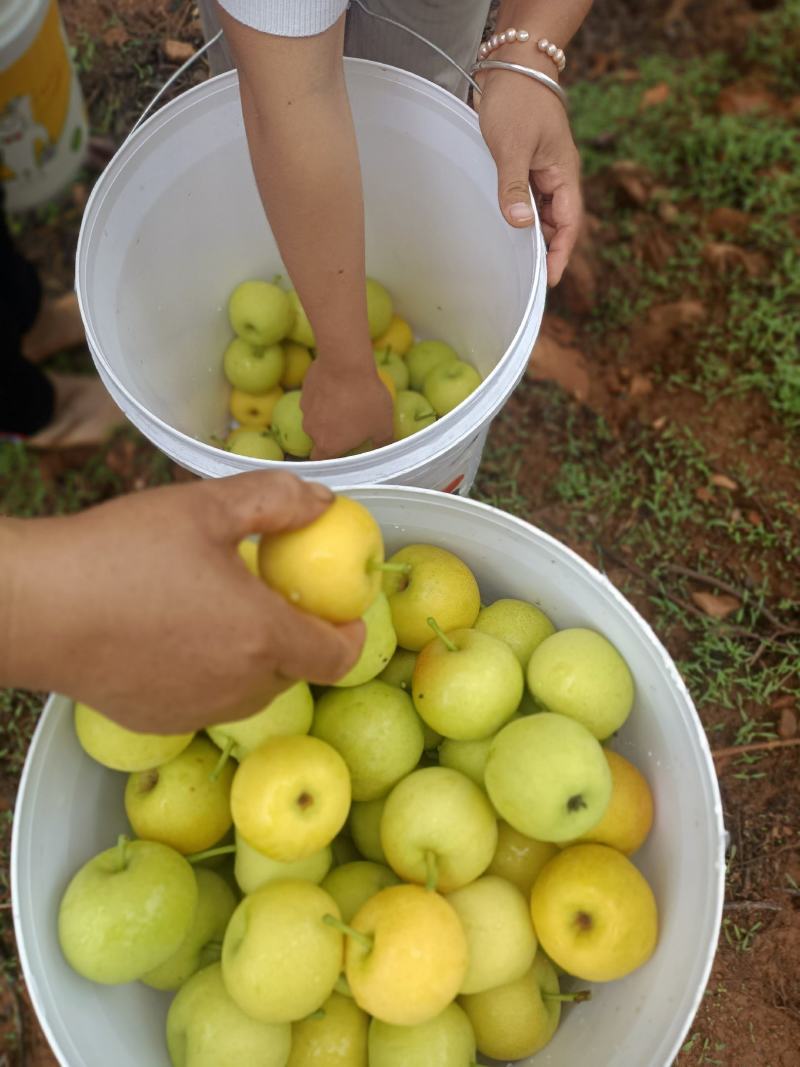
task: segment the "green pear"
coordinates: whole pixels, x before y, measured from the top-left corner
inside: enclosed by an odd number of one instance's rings
[[[271,1024],[256,1021],[241,1010],[226,991],[219,963],[204,968],[188,980],[175,997],[168,1012],[166,1026],[167,1045],[172,1067],[286,1067],[291,1045],[291,1027],[289,1023]]]
[[[496,816],[483,791],[462,774],[445,767],[430,767],[414,771],[395,786],[386,800],[380,823],[380,841],[389,866],[404,880],[434,887],[446,894],[481,876],[491,861],[497,844]]]
[[[610,800],[612,788],[612,775],[602,747],[589,731],[577,721],[566,716],[544,712],[519,718],[505,726],[493,740],[485,769],[485,784],[490,798],[499,815],[518,831],[538,841],[565,842],[580,836],[601,820]]]
[[[517,887],[499,877],[485,875],[449,894],[447,899],[458,915],[466,932],[469,949],[469,966],[460,990],[462,994],[478,993],[521,978],[532,967],[537,945],[528,902]]]
[[[409,372],[409,383],[412,390],[419,393],[428,374],[436,367],[442,364],[458,360],[458,353],[449,345],[440,341],[428,340],[417,342],[411,347],[406,356],[406,362]]]
[[[338,905],[343,921],[348,924],[366,900],[387,886],[399,884],[399,880],[392,870],[385,865],[368,861],[356,861],[345,864],[330,871],[322,881],[322,888],[331,895]]]
[[[386,797],[375,800],[363,802],[354,802],[351,807],[349,818],[349,827],[353,842],[363,858],[376,863],[386,865],[386,859],[381,842],[380,828]]]
[[[274,345],[286,336],[291,323],[291,311],[287,294],[276,285],[259,280],[251,280],[239,284],[231,295],[228,305],[228,314],[231,325],[240,338],[254,346],[262,347]]]
[[[262,710],[244,719],[232,721],[208,727],[207,732],[216,745],[240,762],[251,752],[272,737],[305,734],[310,730],[313,717],[314,704],[310,689],[305,682],[298,682],[275,698]]]
[[[292,320],[287,336],[288,340],[304,346],[308,350],[316,347],[315,337],[308,317],[295,290],[291,290],[287,295],[287,299]]]
[[[606,739],[623,725],[631,711],[634,700],[634,682],[627,664],[613,645],[599,633],[585,628],[571,628],[554,634],[539,645],[531,657],[527,671],[528,686],[536,701],[549,711],[568,716],[580,722],[599,740]]]
[[[250,894],[269,882],[290,879],[320,883],[331,868],[333,858],[331,847],[327,846],[301,859],[286,863],[274,860],[252,847],[237,833],[234,871],[237,884],[244,894]]]
[[[222,969],[225,988],[243,1012],[262,1022],[293,1022],[304,1018],[321,1007],[330,995],[342,968],[343,950],[342,934],[325,920],[326,915],[339,919],[338,909],[332,898],[317,885],[296,879],[269,883],[246,897],[238,906],[227,928],[222,949]]]
[[[378,677],[388,684],[396,686],[411,694],[413,673],[418,653],[398,647],[388,664]]]
[[[421,725],[410,697],[399,688],[375,680],[347,689],[329,689],[317,702],[311,734],[326,742],[338,751],[347,764],[351,776],[352,796],[355,801],[371,801],[386,795],[395,783],[415,767],[423,750],[424,739]]]
[[[283,373],[284,363],[284,349],[278,344],[273,344],[266,347],[256,347],[238,336],[228,345],[223,358],[223,369],[228,380],[233,387],[252,394],[262,394],[272,389],[278,384]]]
[[[517,657],[523,669],[525,669],[533,652],[545,639],[555,632],[555,627],[548,617],[536,606],[525,601],[508,598],[498,600],[487,607],[482,608],[474,625],[475,630],[486,633],[507,643]]]
[[[391,609],[386,595],[381,591],[362,617],[366,630],[365,641],[358,659],[352,668],[341,678],[335,684],[337,688],[351,687],[361,685],[373,679],[389,664],[397,646],[397,639],[392,623]]]
[[[395,400],[394,409],[394,436],[396,440],[401,440],[410,436],[432,424],[436,421],[436,414],[432,406],[422,394],[408,389],[398,390]]]
[[[198,898],[197,880],[190,863],[174,849],[160,843],[120,839],[118,845],[99,854],[82,866],[69,883],[61,901],[58,917],[58,935],[63,954],[74,970],[87,979],[103,984],[120,984],[135,980],[159,966],[175,954],[185,941],[194,921]]]
[[[412,688],[414,706],[425,722],[443,736],[457,740],[478,740],[488,737],[509,721],[519,705],[524,687],[523,671],[516,657],[508,645],[496,638],[473,629],[464,628],[442,633],[421,650],[415,667]]]
[[[333,993],[318,1012],[308,1018],[293,1024],[291,1053],[286,1067],[368,1067],[367,1052],[368,1015],[347,995]]]
[[[476,1043],[472,1026],[464,1010],[456,1003],[452,1003],[439,1014],[427,1022],[411,1026],[397,1026],[375,1019],[371,1020],[369,1031],[369,1067],[474,1067],[476,1056]]]
[[[145,984],[159,990],[177,990],[188,978],[207,964],[219,959],[223,937],[231,916],[237,905],[237,898],[225,880],[213,871],[202,868],[195,868],[198,892],[198,900],[193,923],[183,943],[175,954],[155,969],[143,975],[141,981]]]
[[[532,967],[524,976],[512,982],[479,993],[461,997],[460,1002],[473,1026],[479,1051],[485,1055],[505,1062],[532,1056],[547,1045],[556,1031],[560,1017],[559,982],[553,966],[541,951],[536,954]]]
[[[279,445],[284,452],[297,458],[308,458],[313,448],[313,441],[303,428],[303,415],[301,405],[302,394],[299,389],[283,393],[272,410],[271,429]]]
[[[430,403],[439,417],[446,415],[460,404],[479,387],[482,381],[481,376],[476,369],[466,362],[457,360],[446,362],[434,368],[425,378],[423,385],[423,394]]]
[[[375,360],[378,368],[388,371],[398,392],[408,389],[409,377],[408,369],[403,358],[389,348],[375,350]]]
[[[366,278],[367,313],[370,336],[373,340],[379,337],[388,329],[392,319],[393,311],[393,305],[391,297],[386,288],[374,279]]]

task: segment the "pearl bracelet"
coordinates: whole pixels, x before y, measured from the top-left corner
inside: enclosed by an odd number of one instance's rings
[[[546,38],[542,38],[537,42],[537,46],[540,51],[547,54],[557,66],[557,70],[561,72],[565,69],[566,63],[566,57],[564,51]]]
[[[518,41],[524,43],[530,39],[530,33],[525,30],[519,30],[513,28],[494,34],[479,47],[479,60],[485,60],[494,51],[506,44]],[[566,56],[563,50],[546,38],[542,38],[537,43],[538,50],[548,55],[554,62],[559,72],[564,71],[566,64]]]
[[[530,36],[529,32],[525,30],[516,30],[514,27],[507,30],[493,35],[479,47],[479,59],[485,59],[495,50],[505,44],[516,41],[525,42],[529,40]]]

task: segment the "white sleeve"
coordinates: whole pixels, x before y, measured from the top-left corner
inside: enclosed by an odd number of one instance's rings
[[[348,0],[219,0],[220,5],[236,20],[259,31],[279,36],[302,37],[319,34],[330,28],[339,18],[347,8]]]

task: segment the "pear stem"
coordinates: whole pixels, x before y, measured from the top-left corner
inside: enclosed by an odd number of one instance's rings
[[[379,562],[371,559],[368,565],[368,569],[372,571],[380,571],[386,573],[399,573],[404,575],[408,575],[412,568],[411,564],[403,563]]]
[[[458,648],[453,641],[449,639],[433,617],[428,617],[427,623],[449,651],[452,652],[457,652]]]
[[[236,851],[235,843],[206,850],[187,856],[186,857],[187,861],[191,864],[197,863],[207,859],[213,858],[218,856],[231,854]]]
[[[126,834],[119,834],[117,841],[117,850],[119,862],[119,871],[126,870],[128,861],[127,848],[130,840]]]
[[[426,889],[429,891],[436,891],[438,880],[438,867],[436,855],[432,850],[425,851],[426,877]]]
[[[322,921],[326,924],[336,929],[341,933],[359,943],[367,952],[371,952],[374,946],[374,939],[346,924],[342,920],[331,914],[325,914]]]
[[[226,739],[225,745],[215,766],[209,776],[209,780],[213,782],[216,781],[230,758],[235,742],[233,738],[230,737]]]
[[[562,1002],[568,1002],[581,1003],[591,1000],[592,996],[591,990],[581,990],[573,993],[542,993],[543,999]]]

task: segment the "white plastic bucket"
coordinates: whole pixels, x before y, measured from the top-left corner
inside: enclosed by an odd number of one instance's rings
[[[724,833],[720,796],[705,733],[673,661],[645,622],[607,579],[554,539],[523,522],[477,502],[411,488],[377,487],[355,490],[351,495],[365,503],[380,522],[389,550],[416,540],[439,544],[457,553],[475,570],[485,600],[508,594],[536,601],[560,627],[581,625],[599,627],[625,656],[636,681],[636,704],[613,746],[634,760],[646,775],[654,792],[656,816],[650,839],[634,859],[654,888],[660,912],[660,941],[652,960],[626,980],[594,987],[592,1001],[567,1010],[553,1043],[535,1057],[535,1067],[670,1067],[698,1007],[710,971],[720,923],[724,889]],[[77,866],[115,841],[126,826],[122,800],[124,778],[100,767],[83,754],[74,735],[70,702],[53,696],[45,710],[28,754],[17,802],[12,843],[12,899],[19,952],[33,1004],[62,1067],[169,1067],[162,1032],[169,998],[137,984],[116,988],[97,987],[75,975],[61,956],[55,931],[59,898]]]
[[[221,355],[232,334],[225,309],[230,291],[243,279],[285,273],[258,196],[247,151],[235,71],[192,88],[146,121],[119,151],[96,186],[85,213],[78,247],[76,283],[89,345],[100,374],[115,400],[135,425],[171,458],[201,476],[217,476],[284,465],[250,459],[213,448],[208,439],[226,433],[228,391],[221,369]],[[368,271],[391,290],[400,313],[409,317],[421,336],[447,340],[486,377],[482,386],[455,411],[414,436],[368,454],[292,468],[339,489],[366,483],[397,483],[466,491],[474,478],[488,426],[523,374],[541,322],[546,288],[545,251],[540,230],[511,229],[498,212],[496,168],[470,108],[440,88],[410,73],[366,61],[347,59],[346,71],[364,178]]]
[[[88,135],[87,120],[79,82],[71,61],[56,0],[3,0],[0,10],[0,178],[6,187],[8,210],[23,210],[43,203],[58,193],[74,176],[84,159]]]

